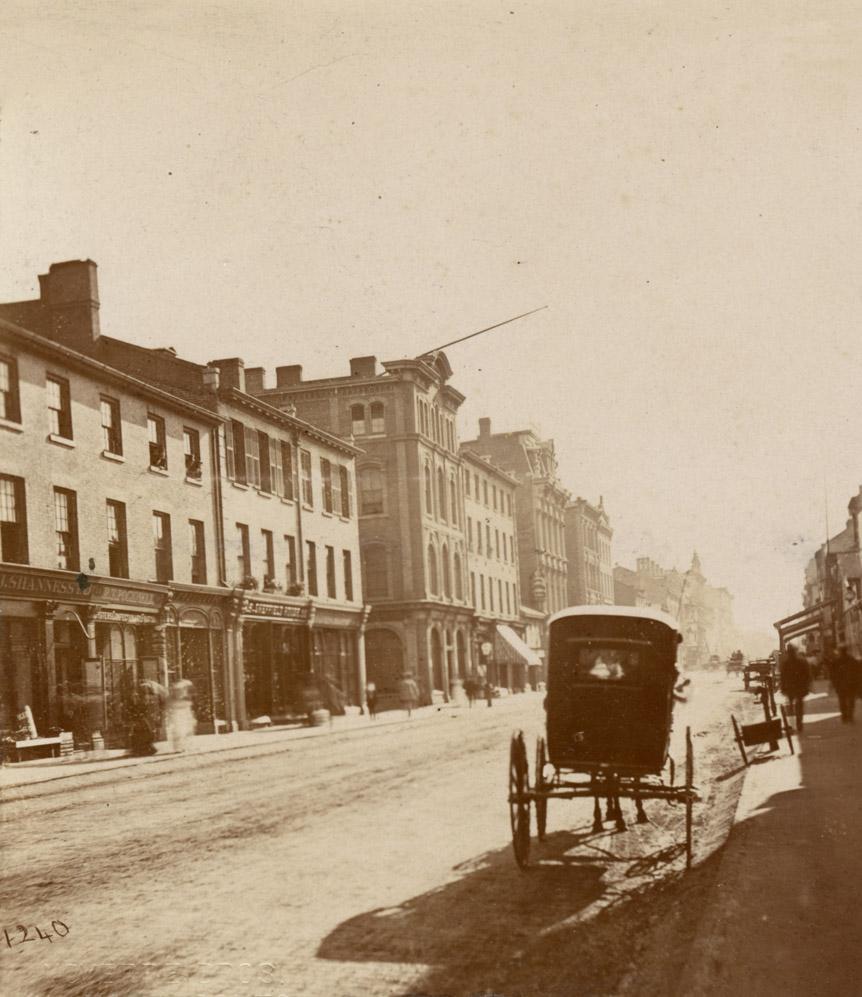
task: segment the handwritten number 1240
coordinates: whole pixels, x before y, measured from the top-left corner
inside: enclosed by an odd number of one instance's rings
[[[29,928],[18,923],[13,929],[2,929],[8,949],[27,942],[34,942],[40,940],[47,940],[52,943],[54,933],[59,937],[65,937],[70,932],[68,927],[63,921],[55,920],[51,922],[52,931],[44,931],[39,927]]]

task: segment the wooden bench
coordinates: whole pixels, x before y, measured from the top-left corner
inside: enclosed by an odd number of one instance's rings
[[[61,751],[61,746],[67,739],[60,736],[55,737],[39,737],[26,739],[15,742],[14,747],[17,762],[22,760],[22,754],[32,750],[43,750],[51,748],[51,757],[57,757]]]

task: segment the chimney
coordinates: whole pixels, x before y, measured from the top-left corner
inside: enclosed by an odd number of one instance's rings
[[[210,364],[205,367],[202,373],[202,382],[205,389],[209,391],[218,392],[220,381],[220,372],[217,366]]]
[[[375,356],[364,356],[350,359],[350,377],[368,378],[376,376],[377,361]]]
[[[74,260],[51,264],[48,274],[39,276],[41,302],[48,309],[50,317],[50,337],[62,344],[83,352],[91,351],[100,338],[98,284],[96,263],[90,260]]]
[[[487,439],[491,434],[491,419],[488,417],[483,417],[479,419],[479,435],[480,439]]]
[[[279,388],[285,388],[297,385],[302,382],[302,365],[296,364],[290,365],[280,366],[276,368],[276,386]]]
[[[256,395],[261,394],[265,389],[265,368],[259,367],[254,368],[249,368],[245,370],[245,389],[248,394]]]
[[[245,390],[245,381],[244,362],[239,358],[228,358],[218,360],[210,361],[208,365],[218,368],[220,375],[220,384],[222,388],[234,388],[244,392]]]

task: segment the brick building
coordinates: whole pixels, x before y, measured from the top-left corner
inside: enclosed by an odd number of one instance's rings
[[[306,420],[339,437],[353,439],[363,452],[357,461],[357,496],[361,553],[366,597],[372,607],[366,630],[367,675],[376,685],[382,707],[396,703],[399,679],[407,670],[415,672],[425,701],[446,699],[453,681],[466,677],[472,666],[471,636],[473,613],[467,582],[467,549],[460,459],[455,419],[464,396],[449,383],[452,372],[445,354],[437,352],[417,358],[383,362],[380,370],[375,357],[351,358],[349,375],[303,381],[300,365],[277,367],[275,387],[267,387],[262,369],[246,371],[247,390],[276,408],[294,410]]]
[[[614,581],[611,554],[611,542],[613,533],[601,496],[596,506],[579,496],[566,507],[566,547],[568,575],[567,584],[569,605],[598,604],[614,605]]]

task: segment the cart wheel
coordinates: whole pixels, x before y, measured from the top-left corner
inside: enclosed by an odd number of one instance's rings
[[[539,840],[544,841],[546,834],[547,806],[547,797],[543,795],[548,789],[548,783],[544,776],[544,770],[547,762],[546,753],[546,746],[544,738],[540,737],[537,739],[536,752],[535,799],[537,834]]]
[[[512,736],[510,751],[509,788],[509,805],[513,847],[517,864],[522,868],[526,868],[528,863],[530,842],[530,805],[528,764],[523,735],[520,731]]]
[[[685,788],[686,826],[686,868],[690,869],[692,865],[693,853],[693,803],[694,791],[693,780],[694,772],[692,743],[690,727],[686,727]]]

